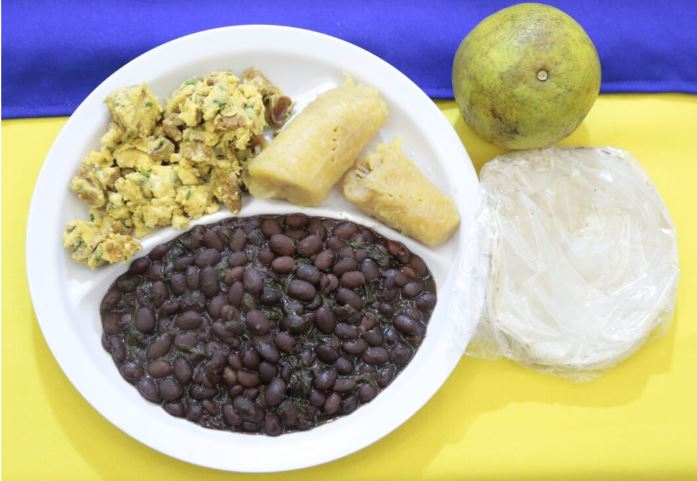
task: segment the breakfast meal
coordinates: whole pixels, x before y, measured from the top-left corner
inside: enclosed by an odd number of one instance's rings
[[[357,162],[354,169],[347,173],[343,180],[342,191],[346,198],[367,213],[388,225],[428,245],[437,245],[450,238],[459,224],[459,215],[452,199],[441,192],[416,166],[402,151],[400,142],[394,140],[388,144],[381,144]]]
[[[102,342],[126,380],[134,385],[145,399],[160,404],[171,415],[184,418],[209,428],[273,435],[307,429],[353,411],[385,389],[411,359],[424,338],[428,322],[436,303],[436,285],[426,263],[403,245],[356,223],[297,214],[231,218],[208,226],[199,225],[132,262],[127,271],[114,282],[101,302],[103,332]]]
[[[298,115],[259,156],[250,161],[245,182],[251,194],[256,197],[265,198],[272,197],[286,199],[295,205],[316,205],[326,198],[332,188],[354,163],[362,150],[384,125],[388,115],[387,106],[377,90],[363,85],[358,85],[349,77],[338,87],[321,94]]]
[[[65,228],[64,243],[73,259],[92,267],[128,260],[141,248],[137,239],[162,226],[186,227],[190,220],[215,212],[223,205],[234,214],[240,210],[240,176],[243,165],[265,145],[263,134],[266,127],[280,128],[290,114],[291,100],[264,77],[258,69],[251,68],[244,72],[241,80],[229,72],[217,72],[187,80],[169,96],[163,107],[146,84],[125,87],[112,92],[105,101],[111,116],[108,131],[101,137],[101,150],[90,152],[82,161],[80,169],[70,182],[70,188],[89,208],[90,220],[74,220]]]
[[[132,261],[127,271],[114,282],[101,302],[102,345],[111,355],[124,379],[134,385],[145,399],[161,405],[166,412],[209,428],[272,435],[307,429],[349,413],[376,397],[407,365],[422,342],[436,302],[436,283],[424,261],[403,245],[357,223],[297,214],[229,218],[214,224],[197,226]],[[161,227],[186,228],[190,221],[225,208],[232,214],[240,212],[242,195],[248,191],[253,197],[284,199],[299,206],[319,205],[338,183],[347,199],[380,221],[432,247],[450,238],[460,222],[453,200],[446,196],[403,154],[397,141],[381,146],[360,160],[361,152],[387,122],[388,107],[377,90],[346,77],[341,85],[318,95],[285,127],[293,103],[256,68],[249,68],[238,78],[230,72],[218,71],[183,82],[162,105],[146,84],[117,88],[105,101],[110,113],[109,129],[101,138],[101,150],[88,153],[68,187],[89,207],[90,220],[71,221],[64,231],[64,244],[74,259],[92,268],[127,261],[142,249],[138,239]]]

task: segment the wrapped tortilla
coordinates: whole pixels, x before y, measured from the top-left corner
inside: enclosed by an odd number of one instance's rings
[[[316,205],[326,198],[332,187],[353,164],[361,151],[386,122],[388,113],[386,104],[377,90],[347,79],[341,86],[321,94],[312,102],[255,158],[249,162],[245,182],[252,196],[263,198],[282,198],[299,205]]]
[[[349,201],[355,204],[365,212],[392,227],[428,245],[436,245],[442,243],[452,235],[459,224],[460,218],[453,200],[440,191],[416,166],[412,161],[403,154],[399,140],[394,140],[388,144],[382,144],[359,161],[354,169],[348,172],[343,181],[343,193]]]

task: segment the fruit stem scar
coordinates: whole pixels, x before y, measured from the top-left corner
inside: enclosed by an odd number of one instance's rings
[[[542,69],[537,72],[536,76],[538,80],[543,82],[547,80],[548,78],[548,73],[546,70]]]

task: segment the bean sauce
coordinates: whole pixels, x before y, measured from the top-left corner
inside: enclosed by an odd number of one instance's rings
[[[424,261],[402,245],[356,223],[293,214],[229,219],[207,226],[198,226],[151,251],[149,255],[135,260],[107,291],[100,308],[103,328],[102,344],[116,364],[123,378],[134,386],[147,401],[160,404],[166,412],[208,428],[274,436],[289,432],[306,430],[346,414],[371,401],[388,386],[411,359],[426,335],[428,322],[436,303],[436,285]]]

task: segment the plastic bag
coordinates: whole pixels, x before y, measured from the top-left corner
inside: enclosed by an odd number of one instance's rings
[[[478,246],[479,257],[470,264],[469,277],[471,287],[485,280],[480,321],[467,351],[470,356],[487,358],[506,357],[541,371],[561,375],[577,381],[590,380],[636,351],[657,327],[667,327],[674,309],[678,274],[676,233],[668,212],[647,175],[630,153],[614,148],[550,148],[504,154],[485,165],[481,172],[481,205],[470,233],[471,246]]]

